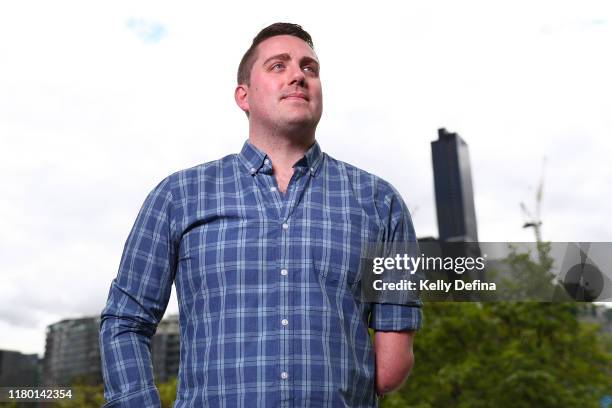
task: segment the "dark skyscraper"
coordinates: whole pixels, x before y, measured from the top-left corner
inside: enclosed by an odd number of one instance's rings
[[[441,242],[457,241],[472,242],[478,242],[476,218],[473,195],[471,174],[468,147],[464,140],[455,133],[449,133],[442,127],[438,132],[439,140],[431,142],[433,165],[439,236]]]

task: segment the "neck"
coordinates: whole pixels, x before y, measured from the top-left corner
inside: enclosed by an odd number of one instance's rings
[[[249,137],[249,142],[260,150],[266,153],[271,158],[274,173],[278,187],[283,193],[286,189],[293,173],[293,165],[304,156],[305,153],[315,141],[314,132],[310,135],[300,136],[286,136],[270,133],[262,133],[250,132]]]
[[[315,140],[314,130],[310,132],[309,131],[295,132],[288,134],[277,132],[258,132],[250,126],[249,137],[249,142],[259,149],[267,154],[271,158],[274,170],[283,171],[290,171],[294,163],[302,158],[305,153],[314,142]]]

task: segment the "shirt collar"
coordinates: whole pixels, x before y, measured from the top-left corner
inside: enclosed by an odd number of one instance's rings
[[[265,160],[267,159],[267,155],[258,149],[247,140],[244,144],[239,155],[240,158],[247,169],[252,175],[258,172],[263,165]]]
[[[247,141],[244,144],[240,153],[239,156],[249,172],[253,175],[259,172],[262,172],[267,174],[272,172],[271,162],[266,153],[263,152]],[[306,171],[309,171],[312,176],[316,175],[322,161],[323,155],[317,141],[306,151],[304,156],[294,164],[294,168]]]

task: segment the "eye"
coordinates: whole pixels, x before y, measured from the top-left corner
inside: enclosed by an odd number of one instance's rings
[[[278,63],[274,63],[271,67],[272,70],[276,70],[276,71],[280,70],[284,68],[284,64],[280,62],[276,62]]]
[[[306,71],[313,73],[313,74],[317,74],[318,72],[317,67],[312,65],[307,65],[303,67],[303,70]]]

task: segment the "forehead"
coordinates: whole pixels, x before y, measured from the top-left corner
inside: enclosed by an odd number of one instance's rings
[[[260,63],[275,55],[284,54],[289,54],[294,59],[300,59],[304,57],[309,57],[319,61],[313,49],[304,41],[294,36],[288,35],[281,35],[269,38],[261,42],[257,47],[257,57],[256,61]]]

